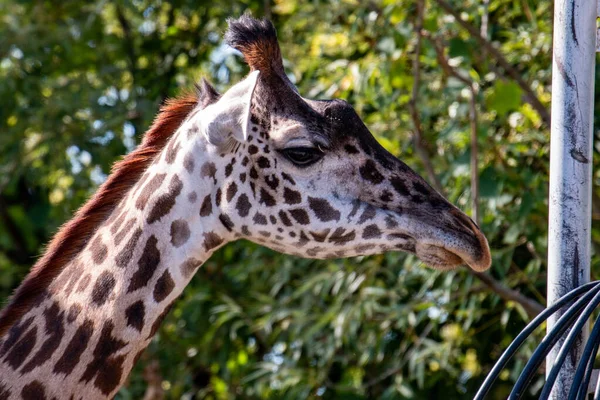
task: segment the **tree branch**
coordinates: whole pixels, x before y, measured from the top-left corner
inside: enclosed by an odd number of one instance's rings
[[[125,52],[127,56],[127,60],[132,78],[135,79],[137,69],[136,68],[137,57],[131,33],[131,28],[129,23],[124,14],[123,10],[119,4],[115,4],[116,15],[124,35],[123,45]]]
[[[477,164],[477,128],[476,97],[477,91],[475,83],[470,79],[451,66],[445,56],[443,47],[439,39],[428,35],[436,52],[437,58],[442,68],[446,74],[453,76],[465,84],[471,91],[469,120],[470,118],[471,136],[471,179],[473,203],[473,216],[476,223],[479,215],[479,198]],[[507,301],[514,301],[520,303],[531,319],[544,310],[544,306],[536,301],[525,296],[520,293],[505,286],[488,274],[474,271],[469,269],[469,273],[473,275],[503,299]]]
[[[29,263],[30,261],[27,242],[17,224],[9,213],[8,210],[8,205],[3,196],[0,194],[0,220],[6,228],[6,231],[9,235],[16,251],[9,252],[12,254],[6,254],[18,264],[25,265]]]
[[[424,0],[417,1],[417,17],[415,21],[414,28],[417,38],[413,63],[413,81],[412,94],[409,103],[409,108],[412,121],[414,126],[413,139],[415,150],[420,158],[424,166],[430,182],[438,192],[443,193],[443,188],[441,183],[435,172],[434,168],[428,153],[422,141],[423,140],[422,127],[419,114],[417,108],[417,101],[420,82],[420,58],[422,39],[422,29],[424,14]]]
[[[480,223],[479,192],[478,159],[478,142],[477,125],[478,117],[477,115],[476,100],[478,93],[477,86],[472,79],[462,74],[456,69],[451,66],[445,56],[443,47],[438,38],[426,35],[431,41],[436,52],[437,59],[443,69],[448,75],[453,76],[465,84],[470,89],[469,110],[471,153],[470,163],[471,169],[472,216],[473,220],[478,224]]]
[[[489,274],[469,270],[469,272],[481,281],[504,300],[518,302],[524,309],[530,318],[533,318],[544,310],[544,306],[534,300],[529,298],[514,290],[507,288],[497,281]]]
[[[412,346],[406,352],[399,365],[395,367],[388,370],[379,376],[372,379],[366,382],[362,387],[366,389],[373,386],[389,377],[394,375],[401,371],[410,359],[413,353],[417,351],[419,346],[423,341],[429,334],[433,328],[433,324],[429,323],[424,329]]]
[[[271,2],[271,0],[263,0],[263,9],[264,17],[268,19],[271,19],[272,17]]]
[[[505,74],[515,81],[525,93],[525,99],[538,113],[549,128],[551,120],[550,114],[547,108],[543,105],[527,83],[522,79],[521,75],[506,59],[499,50],[496,49],[492,43],[485,38],[481,36],[479,30],[468,22],[462,19],[459,13],[455,10],[444,0],[434,0],[437,4],[454,17],[458,23],[474,37],[479,43],[496,61],[504,70]]]
[[[163,64],[164,72],[160,80],[164,83],[160,94],[161,96],[161,103],[165,101],[169,96],[169,90],[171,86],[172,81],[177,72],[174,61],[176,58],[176,54],[173,54],[172,57],[166,57],[170,54],[165,48],[161,48],[159,52],[161,60]],[[175,20],[175,7],[171,6],[167,15],[167,21],[165,25],[167,27],[172,26]],[[157,29],[154,34],[157,40],[161,40]]]
[[[138,58],[130,22],[128,21],[122,8],[118,2],[115,2],[116,16],[123,32],[124,38],[122,45],[125,53],[126,60],[132,80],[130,91],[132,98],[137,95],[136,94],[135,86],[138,80],[137,60]],[[140,126],[142,114],[139,109],[139,102],[136,102],[135,108],[127,113],[127,118],[134,126],[135,131],[138,135],[143,131],[142,126]]]
[[[483,11],[481,19],[481,25],[480,32],[481,36],[487,40],[488,40],[488,34],[489,12],[489,0],[483,0]]]
[[[479,192],[478,158],[478,151],[477,118],[476,101],[477,91],[474,85],[470,85],[471,96],[469,100],[470,108],[469,114],[471,133],[471,183],[472,205],[472,217],[476,224],[480,224]]]
[[[162,387],[162,377],[160,371],[160,367],[159,363],[157,359],[152,358],[147,360],[146,361],[142,374],[145,381],[146,381],[147,385],[143,400],[160,400],[164,399],[165,395],[164,391]],[[143,353],[146,354],[147,352]]]

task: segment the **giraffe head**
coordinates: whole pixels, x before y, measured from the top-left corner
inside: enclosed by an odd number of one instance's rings
[[[342,257],[373,254],[396,250],[413,253],[430,266],[444,270],[464,263],[478,272],[489,268],[491,260],[486,238],[471,219],[445,199],[405,164],[385,150],[375,139],[350,105],[342,100],[311,100],[303,98],[285,74],[274,27],[269,21],[244,16],[230,21],[226,41],[242,53],[252,72],[247,77],[220,96],[204,82],[205,106],[196,117],[199,130],[214,153],[220,156],[222,168],[206,164],[204,174],[213,175],[218,188],[214,207],[207,198],[203,207],[218,208],[220,221],[233,238],[246,238],[281,252],[312,258]]]

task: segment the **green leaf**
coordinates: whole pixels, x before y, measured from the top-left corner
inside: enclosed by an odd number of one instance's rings
[[[521,104],[522,91],[518,84],[514,82],[504,82],[500,80],[497,80],[493,87],[487,93],[486,104],[489,109],[493,109],[500,115],[504,115],[510,111],[519,108]]]
[[[471,45],[470,43],[459,38],[452,38],[450,41],[448,54],[450,58],[458,57],[462,57],[469,58],[471,55]]]

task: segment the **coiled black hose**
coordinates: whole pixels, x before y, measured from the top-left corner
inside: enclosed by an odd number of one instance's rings
[[[509,396],[508,400],[517,400],[521,398],[534,376],[537,370],[552,348],[568,329],[569,333],[561,348],[542,391],[540,399],[547,399],[566,356],[572,347],[578,334],[595,309],[600,305],[600,281],[595,281],[583,285],[571,291],[562,297],[553,305],[546,309],[531,321],[502,354],[486,378],[473,400],[483,400],[506,365],[527,338],[546,320],[553,314],[564,307],[568,307],[536,349],[515,384]],[[597,320],[591,333],[575,373],[568,400],[585,400],[594,362],[600,343],[600,324]],[[600,400],[600,385],[598,385],[593,400]]]

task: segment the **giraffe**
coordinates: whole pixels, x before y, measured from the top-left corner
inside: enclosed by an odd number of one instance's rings
[[[336,258],[396,251],[413,253],[429,266],[444,270],[464,264],[478,272],[488,269],[492,260],[485,236],[471,219],[445,199],[410,168],[379,145],[350,105],[343,100],[312,100],[303,98],[285,74],[275,29],[269,21],[245,16],[230,20],[224,40],[241,52],[252,72],[221,95],[204,79],[193,94],[166,102],[139,147],[114,166],[110,176],[93,197],[61,228],[0,315],[0,399],[102,399],[114,396],[153,337],[170,307],[200,266],[219,248],[238,239],[250,240],[280,252],[308,258]]]

